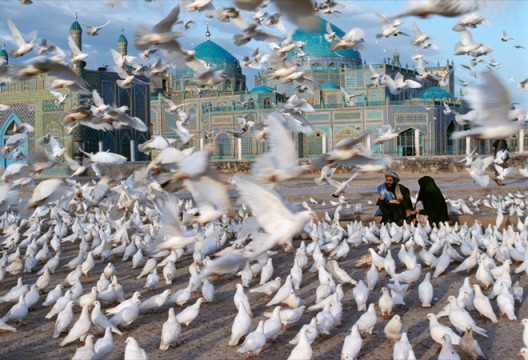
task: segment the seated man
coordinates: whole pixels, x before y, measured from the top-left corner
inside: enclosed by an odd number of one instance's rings
[[[377,187],[377,191],[379,195],[377,203],[379,208],[375,215],[382,216],[381,223],[389,223],[394,222],[398,225],[402,225],[404,220],[411,221],[413,208],[409,189],[399,183],[400,179],[398,175],[395,172],[391,171],[385,174],[385,182]]]

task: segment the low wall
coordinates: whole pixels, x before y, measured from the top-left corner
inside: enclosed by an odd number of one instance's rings
[[[465,172],[466,165],[461,161],[465,158],[462,156],[421,156],[417,157],[404,157],[394,158],[388,169],[408,173],[448,173]],[[147,166],[148,162],[130,162],[120,165],[99,165],[104,174],[114,178],[125,177],[130,175],[136,170]],[[240,173],[245,173],[250,171],[253,161],[245,160],[237,161],[212,161],[219,173],[226,174]],[[527,155],[520,155],[512,154],[508,166],[517,168],[526,166]],[[95,176],[90,167],[84,175],[87,176]],[[300,163],[307,164],[311,163],[311,160],[305,159]],[[348,168],[338,168],[338,172],[343,171],[349,171]],[[320,171],[313,171],[314,174]]]

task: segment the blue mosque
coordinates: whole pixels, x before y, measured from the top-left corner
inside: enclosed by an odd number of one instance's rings
[[[453,109],[464,112],[463,105],[454,94],[454,75],[452,62],[427,68],[436,77],[448,77],[445,85],[441,86],[432,77],[424,81],[421,89],[406,89],[398,95],[392,95],[385,86],[371,86],[372,70],[392,77],[399,72],[406,78],[416,78],[415,70],[401,64],[398,52],[394,52],[393,57],[384,59],[382,63],[367,65],[357,49],[331,50],[331,44],[324,37],[327,22],[320,18],[320,31],[311,34],[299,29],[292,35],[292,42],[301,40],[304,44],[297,54],[294,50],[289,53],[289,59],[297,64],[313,82],[308,83],[309,91],[303,94],[314,108],[315,112],[304,114],[314,129],[311,135],[295,134],[299,158],[316,157],[344,138],[358,135],[366,131],[374,131],[384,124],[390,124],[399,134],[398,139],[373,147],[373,152],[402,156],[459,154],[465,151],[466,143],[450,141],[450,134],[459,128],[452,117],[444,116],[442,103],[446,102]],[[211,34],[207,30],[206,41],[195,47],[195,56],[203,60],[216,69],[224,71],[225,79],[214,87],[198,94],[192,88],[193,72],[189,69],[178,70],[173,74],[167,74],[163,87],[151,100],[152,133],[169,137],[175,136],[171,129],[175,127],[176,115],[164,112],[162,97],[170,98],[174,103],[185,103],[185,109],[195,120],[188,124],[189,130],[195,135],[190,145],[198,149],[205,142],[215,141],[217,159],[252,158],[266,150],[250,133],[242,133],[241,140],[231,136],[238,128],[237,117],[248,114],[246,118],[262,123],[270,112],[296,92],[297,82],[283,83],[277,80],[271,80],[261,72],[254,79],[255,87],[248,89],[238,60],[211,39]],[[349,94],[358,94],[355,104],[346,103],[343,91]],[[345,35],[342,30],[330,23],[337,36]],[[206,139],[208,133],[217,134],[214,139]],[[482,143],[483,150],[490,145]]]
[[[193,83],[195,74],[189,67],[163,73],[161,80],[149,81],[148,77],[126,89],[117,86],[118,75],[105,67],[89,70],[84,60],[73,64],[72,68],[87,81],[91,88],[97,90],[106,104],[128,107],[130,116],[137,116],[150,126],[146,133],[131,129],[103,131],[78,126],[70,135],[59,121],[73,109],[86,103],[86,96],[74,94],[62,105],[58,106],[49,92],[47,75],[40,75],[30,80],[0,84],[1,103],[11,106],[9,111],[0,112],[0,140],[2,146],[8,137],[7,133],[14,125],[25,122],[35,126],[35,131],[28,138],[21,151],[30,155],[38,146],[36,140],[49,133],[62,143],[72,157],[82,158],[79,148],[88,152],[109,151],[126,156],[129,161],[148,160],[148,156],[136,148],[155,134],[174,139],[177,113],[167,113],[164,98],[183,105],[183,110],[190,115],[187,127],[194,136],[188,145],[198,150],[208,143],[214,143],[216,150],[215,159],[253,159],[267,149],[249,132],[233,137],[239,128],[237,117],[244,116],[258,123],[264,122],[268,114],[297,91],[297,82],[283,82],[268,78],[263,71],[255,75],[253,88],[249,89],[239,60],[215,42],[208,29],[204,41],[194,48],[195,55],[216,70],[222,70],[225,77],[221,82],[210,88],[197,90]],[[462,113],[468,111],[455,95],[453,63],[439,64],[425,69],[436,76],[427,78],[419,89],[406,89],[397,95],[391,94],[385,85],[373,86],[371,79],[373,71],[393,77],[399,72],[406,78],[416,78],[416,70],[400,63],[400,56],[397,51],[377,64],[367,64],[357,49],[331,50],[331,44],[324,38],[327,21],[320,18],[320,31],[309,33],[299,29],[292,35],[292,41],[304,42],[303,47],[288,54],[290,60],[304,70],[308,90],[302,94],[316,111],[304,114],[314,129],[311,134],[295,134],[299,158],[314,158],[329,150],[342,139],[356,136],[366,131],[374,132],[383,125],[390,124],[399,135],[396,139],[374,146],[373,153],[400,156],[441,155],[463,154],[468,146],[478,146],[480,154],[489,151],[489,142],[471,140],[471,142],[450,140],[450,134],[460,128],[452,116],[443,114],[443,103]],[[75,20],[70,27],[70,35],[82,50],[82,28]],[[128,42],[123,33],[117,39],[117,50],[122,55],[128,54]],[[354,103],[346,102],[345,93],[357,95]],[[330,23],[330,25],[339,37],[345,32]],[[7,51],[0,50],[0,58],[9,62]],[[15,160],[1,158],[3,168]],[[517,149],[516,139],[511,139],[511,150]],[[446,80],[441,85],[437,79],[443,76]]]

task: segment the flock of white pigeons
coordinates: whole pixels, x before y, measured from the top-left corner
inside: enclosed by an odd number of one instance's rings
[[[291,327],[299,331],[282,353],[290,359],[312,359],[312,347],[325,342],[348,317],[358,317],[342,344],[341,359],[362,358],[362,347],[374,331],[382,331],[392,345],[393,359],[417,358],[405,321],[406,297],[417,293],[422,307],[431,307],[439,301],[431,281],[460,271],[468,274],[461,287],[446,295],[444,309],[427,314],[430,338],[440,345],[439,359],[486,358],[479,344],[499,322],[510,321],[526,326],[519,354],[528,360],[528,320],[518,320],[519,303],[523,303],[522,273],[528,273],[527,220],[522,220],[527,195],[519,192],[470,201],[474,210],[462,201],[450,202],[451,211],[470,213],[482,205],[498,210],[495,226],[444,224],[440,226],[348,223],[344,228],[339,219],[347,200],[341,195],[359,172],[379,171],[390,165],[390,157],[374,158],[362,143],[378,144],[396,137],[391,127],[340,142],[310,166],[299,163],[290,133],[312,130],[303,113],[313,110],[303,96],[310,81],[296,65],[290,64],[284,55],[303,45],[282,43],[271,46],[268,76],[286,82],[299,82],[298,93],[271,113],[258,134],[270,149],[256,160],[250,174],[235,174],[226,183],[216,172],[210,160],[215,148],[208,146],[198,152],[183,148],[189,139],[182,107],[167,100],[167,111],[178,112],[179,146],[162,137],[154,137],[139,150],[158,152],[149,165],[118,181],[104,174],[105,164],[122,165],[127,158],[108,152],[85,154],[97,175],[97,181],[37,177],[65,159],[77,176],[87,167],[68,157],[60,143],[50,134],[36,141],[43,149],[32,154],[29,164],[13,163],[3,171],[0,187],[1,239],[0,279],[2,285],[0,331],[24,332],[24,323],[34,321],[33,310],[47,306],[46,320],[56,323],[49,343],[76,348],[73,359],[103,359],[116,356],[116,342],[125,340],[124,359],[145,359],[152,355],[142,347],[142,339],[126,335],[144,317],[156,312],[167,312],[167,318],[151,336],[159,338],[159,349],[180,356],[178,344],[189,325],[199,323],[201,305],[205,302],[215,305],[215,283],[234,277],[233,300],[237,313],[232,319],[231,333],[215,346],[235,347],[239,353],[258,356],[274,346],[272,342]],[[45,72],[54,79],[51,87],[92,95],[90,103],[67,114],[61,121],[69,130],[81,125],[106,130],[128,127],[147,129],[142,120],[126,115],[127,109],[108,106],[66,64],[84,59],[69,41],[73,59],[51,45],[27,65],[0,65],[2,81],[24,80]],[[482,74],[483,84],[466,90],[466,100],[474,112],[469,129],[456,133],[454,137],[498,138],[518,133],[525,115],[510,112],[511,94],[492,71]],[[178,6],[152,29],[138,28],[135,44],[145,57],[157,50],[171,63],[183,62],[197,71],[195,86],[203,89],[222,80],[221,72],[210,68],[177,42],[183,33],[171,31],[181,12]],[[472,44],[469,30],[485,20],[476,16],[481,1],[412,1],[412,7],[390,20],[382,16],[383,31],[377,37],[389,37],[399,33],[400,17],[436,15],[462,18],[454,29],[462,34],[455,53],[479,57],[488,53],[482,44]],[[257,27],[263,24],[270,26],[279,22],[279,17],[263,13],[268,1],[234,1],[236,8],[214,10],[211,0],[198,0],[184,4],[187,11],[201,11],[223,21],[235,21],[243,32],[234,38],[238,46],[253,40],[278,41]],[[320,219],[305,201],[303,210],[294,209],[274,188],[280,183],[297,179],[309,169],[322,169],[317,182],[335,186],[335,212]],[[310,1],[276,1],[271,1],[290,22],[309,28],[316,23],[316,13],[337,14],[341,5],[330,0],[315,5]],[[16,152],[33,128],[25,124],[15,127],[1,154],[18,160],[24,155]],[[500,166],[501,156],[473,161],[471,153],[467,159],[468,171],[478,184],[487,185],[484,170],[493,162]],[[131,86],[136,71],[148,71],[114,54],[121,87]],[[373,73],[373,86],[386,84],[393,94],[420,83]],[[355,28],[341,39],[328,34],[336,49],[357,46],[365,34]],[[21,57],[34,50],[10,20],[8,26],[19,46],[10,56]],[[341,184],[332,178],[335,165],[355,167],[350,179]],[[303,279],[309,278],[316,272],[316,292],[302,298]],[[288,270],[277,277],[273,261],[284,251]],[[119,280],[132,273],[143,286],[132,290],[121,285]],[[340,265],[355,257],[357,267],[367,265],[368,271],[352,273]],[[347,287],[357,308],[354,314],[343,313]],[[504,213],[519,217],[516,226],[503,226]],[[241,10],[255,12],[252,25],[242,21]],[[184,262],[189,264],[184,280],[175,275]],[[242,133],[257,125],[240,119]],[[266,295],[270,312],[260,311]],[[427,50],[426,42],[415,40],[417,46]],[[92,36],[105,26],[89,28]],[[184,199],[182,190],[187,190],[192,198]],[[491,95],[495,102],[481,101]]]

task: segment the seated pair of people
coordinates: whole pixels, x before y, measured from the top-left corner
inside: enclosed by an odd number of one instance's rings
[[[378,197],[377,205],[379,207],[375,216],[382,216],[381,223],[390,223],[394,222],[398,225],[403,225],[404,220],[409,223],[415,220],[417,214],[427,216],[429,223],[438,225],[440,222],[449,221],[448,211],[444,196],[432,177],[428,176],[421,177],[418,181],[420,188],[417,200],[417,204],[422,204],[414,208],[410,195],[409,189],[400,183],[400,177],[393,171],[385,173],[385,182],[377,187]]]

